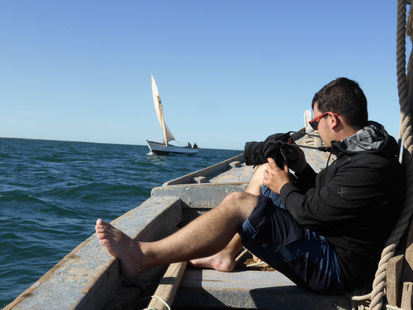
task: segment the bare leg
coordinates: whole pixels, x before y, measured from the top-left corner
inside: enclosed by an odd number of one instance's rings
[[[154,266],[168,264],[174,262],[185,261],[196,258],[209,256],[218,252],[227,246],[237,232],[244,221],[250,214],[255,206],[257,201],[257,197],[248,193],[232,193],[225,198],[218,206],[196,219],[174,234],[164,239],[154,242],[141,242],[133,240],[111,225],[100,220],[97,221],[95,229],[101,244],[111,255],[120,259],[122,271],[126,276],[133,276],[139,271],[146,268]]]
[[[235,255],[242,249],[241,236],[237,233],[224,249],[217,253],[211,256],[190,260],[190,264],[196,267],[205,268],[209,268],[221,271],[230,272],[234,269],[235,265]],[[245,191],[246,192],[257,196],[261,194],[262,181],[265,165],[260,165],[255,171]]]
[[[261,188],[263,184],[262,182],[265,168],[266,168],[267,164],[264,164],[257,167],[253,175],[250,180],[245,192],[256,195],[256,196],[261,195]]]
[[[190,264],[196,267],[203,268],[209,268],[225,272],[230,272],[234,269],[235,265],[235,255],[242,249],[241,236],[237,233],[224,249],[214,255],[197,259],[190,260]]]

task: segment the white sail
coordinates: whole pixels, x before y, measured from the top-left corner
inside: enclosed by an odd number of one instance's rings
[[[165,144],[166,146],[169,141],[175,140],[175,139],[172,133],[171,133],[164,120],[162,105],[157,86],[154,78],[152,74],[152,88],[153,98],[155,109],[158,119],[163,131]]]

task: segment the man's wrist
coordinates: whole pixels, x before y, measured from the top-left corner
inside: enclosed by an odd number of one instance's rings
[[[281,199],[282,203],[287,210],[288,208],[287,199],[289,195],[293,192],[297,191],[297,188],[292,183],[288,183],[284,186],[282,187],[280,192],[279,195]]]
[[[284,182],[284,183],[280,185],[279,189],[277,194],[280,194],[283,187],[287,184],[291,183],[289,180],[288,182]]]

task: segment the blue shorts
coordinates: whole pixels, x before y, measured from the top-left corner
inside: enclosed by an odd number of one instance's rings
[[[301,227],[295,220],[289,212],[284,209],[279,196],[273,192],[267,187],[263,186],[262,195],[258,197],[258,202],[250,216],[243,224],[240,233],[243,245],[255,255],[285,275],[300,287],[319,293],[335,293],[345,291],[340,276],[340,268],[334,248],[321,234]]]

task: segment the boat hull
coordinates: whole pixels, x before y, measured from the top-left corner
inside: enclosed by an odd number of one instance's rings
[[[199,149],[195,148],[182,147],[171,145],[165,146],[165,144],[163,143],[156,142],[147,140],[147,143],[149,148],[152,153],[164,155],[172,153],[174,154],[178,154],[193,155],[197,153]]]

